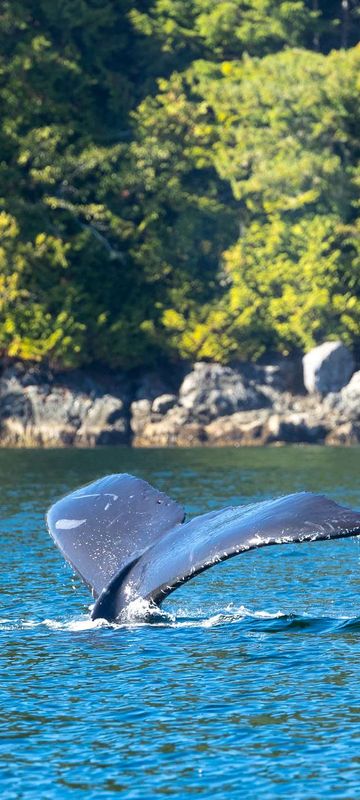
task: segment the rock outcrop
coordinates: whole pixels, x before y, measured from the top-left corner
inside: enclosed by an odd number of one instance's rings
[[[316,392],[324,396],[332,392],[338,392],[347,384],[354,370],[354,362],[352,354],[346,346],[340,341],[329,341],[309,351],[303,358],[304,380],[305,387],[310,394]]]
[[[347,420],[358,421],[360,422],[360,371],[356,371],[353,375],[350,381],[339,393],[329,396],[328,401],[328,407],[332,409],[335,413]]]
[[[19,446],[65,446],[69,445],[86,446],[123,443],[129,440],[129,389],[123,380],[109,387],[94,379],[78,374],[55,376],[48,372],[35,368],[27,370],[21,365],[16,365],[5,370],[0,378],[0,440],[2,445]]]
[[[245,372],[216,364],[209,364],[201,362],[195,364],[193,369],[185,378],[180,387],[179,394],[179,401],[180,405],[206,423],[217,417],[240,411],[246,411],[261,408],[269,405],[269,400],[262,392],[253,379],[247,377]]]
[[[231,415],[218,418],[214,420],[205,427],[204,433],[207,444],[211,446],[249,446],[259,444],[264,444],[266,439],[266,427],[269,417],[269,411],[265,410],[251,411],[237,412]]]
[[[134,445],[143,446],[147,444],[166,445],[180,444],[185,446],[227,440],[221,432],[223,419],[258,409],[269,407],[272,403],[268,395],[258,385],[250,368],[243,370],[200,362],[195,364],[192,370],[186,375],[179,388],[178,395],[161,395],[153,400],[138,400],[131,404],[131,426],[134,436]],[[219,434],[215,433],[218,425]]]
[[[317,443],[348,445],[360,443],[360,371],[354,373],[350,381],[336,391],[328,392],[329,387],[337,386],[352,369],[352,361],[347,361],[347,373],[337,369],[336,379],[328,377],[329,364],[338,365],[339,349],[333,344],[316,376],[318,390],[305,394],[298,362],[283,358],[273,364],[257,365],[245,364],[230,367],[200,362],[184,373],[184,367],[172,375],[147,373],[138,377],[85,375],[81,373],[56,374],[38,367],[13,364],[4,369],[0,378],[0,446],[84,446],[123,444],[145,447],[208,445],[213,446],[242,446],[293,443],[302,444]]]

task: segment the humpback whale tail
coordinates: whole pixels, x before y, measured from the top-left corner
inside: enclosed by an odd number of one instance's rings
[[[360,534],[360,513],[341,506],[324,496],[303,492],[249,505],[229,507],[198,516],[185,523],[185,513],[180,505],[139,478],[126,474],[115,474],[101,479],[68,495],[54,504],[48,512],[47,521],[50,534],[65,558],[91,589],[96,599],[92,619],[103,618],[113,622],[133,600],[140,597],[160,604],[167,595],[183,583],[219,562],[252,549],[269,545],[334,539]]]

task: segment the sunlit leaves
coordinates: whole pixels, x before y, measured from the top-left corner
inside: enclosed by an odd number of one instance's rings
[[[336,5],[295,0],[153,0],[138,5],[125,0],[3,0],[1,12],[0,43],[0,98],[2,113],[0,132],[0,351],[11,356],[48,361],[55,366],[72,367],[87,363],[104,363],[112,368],[132,368],[169,357],[216,359],[256,358],[266,351],[306,348],[325,337],[342,336],[350,345],[359,341],[360,251],[357,225],[359,176],[356,166],[359,150],[359,52],[345,50],[346,39],[354,36],[355,5],[350,3],[347,24]],[[330,41],[345,48],[325,56]]]

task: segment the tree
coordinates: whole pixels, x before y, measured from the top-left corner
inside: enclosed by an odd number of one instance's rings
[[[186,77],[192,92],[198,91],[200,105],[206,101],[208,123],[212,129],[212,160],[219,176],[232,187],[240,223],[240,238],[223,256],[223,284],[228,286],[226,294],[203,310],[190,306],[187,314],[165,313],[165,323],[172,332],[174,345],[186,356],[227,360],[238,357],[257,357],[267,349],[279,349],[285,352],[298,348],[308,348],[325,337],[342,335],[349,343],[359,340],[360,330],[360,280],[356,228],[358,176],[355,166],[359,148],[359,113],[356,99],[360,52],[355,49],[347,52],[335,52],[329,56],[301,51],[288,51],[261,59],[246,59],[238,64],[224,63],[218,66],[203,62],[193,66]]]
[[[286,0],[137,0],[26,0],[2,0],[0,36],[0,99],[2,108],[0,178],[0,352],[68,368],[95,362],[114,368],[127,368],[181,355],[220,359],[257,355],[268,347],[293,348],[307,345],[321,336],[342,333],[353,343],[357,339],[358,251],[356,208],[359,113],[356,86],[359,57],[357,49],[325,55],[301,49],[303,45],[327,52],[333,43],[344,48],[355,38],[357,15],[356,2]],[[320,308],[312,296],[309,276],[300,317],[290,313],[290,287],[298,293],[299,265],[310,273],[311,256],[315,287],[327,283],[329,310],[316,325],[305,308]],[[271,300],[286,298],[289,313],[284,321]],[[273,279],[278,268],[285,290],[277,290]],[[325,281],[326,258],[331,276]],[[345,302],[339,297],[343,281]]]
[[[196,59],[203,58],[213,60],[239,60],[243,54],[260,55],[277,51],[286,46],[301,45],[306,32],[318,15],[307,8],[304,0],[235,0],[221,0],[215,3],[211,0],[155,0],[146,13],[133,9],[132,20],[139,31],[150,37],[155,37],[162,45],[164,59],[162,69],[185,69]]]
[[[138,78],[146,55],[141,37],[135,35],[128,17],[129,5],[126,1],[64,0],[60,3],[14,0],[3,3],[0,42],[0,95],[2,106],[1,153],[0,175],[5,218],[12,219],[14,257],[12,263],[15,295],[7,306],[5,327],[12,330],[11,345],[7,334],[1,346],[13,354],[30,358],[48,357],[54,363],[70,366],[103,358],[108,354],[112,327],[115,323],[127,332],[118,363],[129,365],[148,357],[152,348],[146,328],[135,324],[150,302],[141,290],[144,280],[129,255],[129,242],[134,226],[128,215],[128,201],[122,187],[126,182],[127,152],[131,128],[128,114],[141,96]]]

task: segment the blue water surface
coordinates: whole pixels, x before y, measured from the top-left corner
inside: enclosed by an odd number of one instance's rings
[[[230,504],[251,501],[305,489],[324,492],[334,499],[360,509],[360,449],[309,448],[166,450],[1,451],[0,456],[1,513],[0,630],[0,797],[4,800],[52,800],[114,798],[137,800],[157,797],[182,798],[344,798],[354,800],[360,796],[360,553],[358,539],[267,548],[245,554],[204,573],[170,596],[164,605],[165,615],[151,625],[135,617],[128,625],[112,626],[89,622],[90,595],[78,578],[74,578],[46,532],[43,514],[50,503],[68,491],[106,473],[128,471],[145,478],[183,503],[190,515]]]

